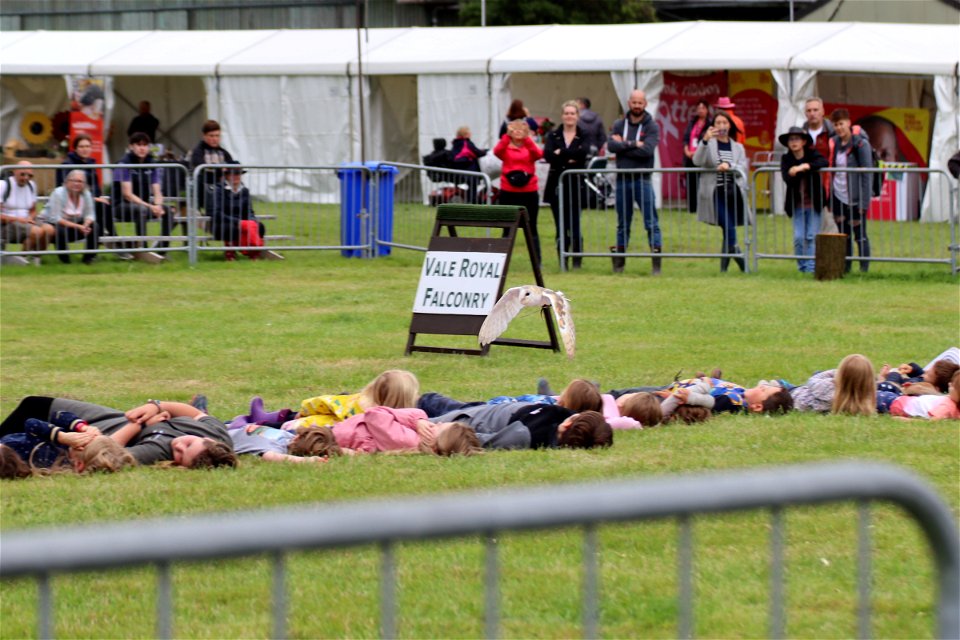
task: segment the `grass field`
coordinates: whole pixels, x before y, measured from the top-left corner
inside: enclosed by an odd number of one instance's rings
[[[560,385],[579,375],[599,382],[603,388],[670,381],[679,369],[686,375],[720,366],[728,379],[749,383],[776,375],[797,382],[857,351],[879,363],[924,362],[960,339],[960,288],[943,266],[876,264],[871,274],[823,284],[800,276],[789,262],[764,262],[759,274],[718,274],[715,261],[666,261],[662,278],[650,279],[648,260],[628,260],[627,275],[611,276],[609,259],[587,259],[584,271],[562,274],[548,256],[545,283],[572,298],[577,326],[579,355],[571,362],[549,351],[495,347],[486,359],[432,354],[403,355],[422,254],[403,252],[374,261],[346,260],[333,253],[288,252],[286,262],[228,263],[209,255],[194,269],[181,254],[159,267],[104,259],[91,267],[45,263],[41,269],[4,268],[0,280],[0,408],[5,416],[26,394],[64,395],[127,408],[152,397],[181,401],[200,391],[210,397],[211,413],[227,419],[245,411],[251,395],[261,394],[270,408],[295,405],[310,394],[357,389],[385,368],[407,368],[419,376],[422,387],[468,400],[531,391],[541,374]],[[334,460],[320,469],[267,464],[247,459],[237,471],[189,472],[143,469],[111,476],[39,478],[0,484],[0,530],[404,495],[510,487],[850,458],[886,461],[909,468],[933,484],[955,512],[960,506],[960,442],[956,423],[919,423],[795,414],[783,417],[723,416],[701,426],[617,433],[614,448],[599,452],[553,451],[495,453],[468,459],[378,456]],[[847,637],[855,634],[855,506],[795,509],[786,515],[788,635],[801,637]],[[696,635],[711,637],[765,637],[769,519],[762,513],[696,520]],[[676,634],[676,524],[669,521],[601,527],[601,628],[605,637],[668,637]],[[503,636],[567,638],[579,635],[580,533],[564,531],[501,535]],[[482,542],[466,540],[400,546],[400,634],[404,637],[473,637],[483,634]],[[332,553],[296,553],[290,561],[291,633],[294,637],[375,637],[378,633],[377,553],[369,548]],[[174,567],[176,637],[264,637],[270,634],[270,568],[263,558]],[[932,569],[917,527],[893,507],[874,510],[874,636],[925,637],[932,635]],[[140,637],[152,635],[155,582],[151,569],[55,578],[56,634],[61,637]],[[36,635],[36,587],[28,580],[0,585],[0,636],[10,638]],[[533,313],[515,321],[508,336],[544,338],[543,322]],[[532,277],[517,255],[507,285],[527,284]],[[434,339],[435,344],[471,345],[469,338]]]

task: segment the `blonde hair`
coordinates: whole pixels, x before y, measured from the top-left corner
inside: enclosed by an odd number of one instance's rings
[[[653,393],[647,392],[641,392],[630,395],[624,403],[622,410],[623,414],[639,422],[642,427],[651,427],[655,426],[663,421],[663,414],[661,404],[659,400]]]
[[[456,132],[456,136],[462,138],[469,138],[470,128],[467,126],[460,126]]]
[[[383,406],[396,409],[416,407],[419,396],[419,381],[413,373],[405,370],[388,370],[379,375],[361,390],[358,403],[363,411],[375,406]]]
[[[76,450],[74,454],[84,465],[83,473],[101,472],[110,473],[116,472],[127,467],[137,466],[137,461],[130,452],[110,437],[101,435],[96,437],[82,449]]]
[[[580,113],[580,108],[579,104],[577,100],[567,100],[562,104],[561,109],[561,114],[568,107],[572,107],[576,110],[578,117]]]
[[[571,381],[563,391],[557,401],[557,405],[564,407],[575,413],[583,411],[602,411],[602,397],[596,385],[588,380],[582,378]]]
[[[332,429],[327,426],[298,426],[295,431],[297,437],[291,442],[288,448],[288,454],[296,456],[340,456],[343,452],[337,443]]]
[[[876,378],[874,368],[870,360],[861,354],[852,354],[845,357],[837,368],[835,378],[835,389],[831,412],[835,414],[860,415],[874,415],[876,411]]]

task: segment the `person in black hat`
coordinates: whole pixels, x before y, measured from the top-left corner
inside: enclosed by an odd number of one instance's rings
[[[791,127],[787,132],[779,136],[778,141],[789,150],[781,158],[781,174],[786,185],[785,212],[792,218],[794,234],[794,246],[799,272],[810,273],[814,272],[815,237],[820,228],[821,211],[826,203],[822,180],[819,177],[819,170],[828,165],[828,161],[814,149],[812,138],[802,127]]]
[[[242,181],[242,175],[246,173],[237,160],[230,160],[225,164],[238,165],[223,170],[223,181],[213,192],[208,207],[211,218],[211,231],[215,239],[223,241],[226,246],[257,247],[264,246],[265,227],[255,216],[250,193]],[[260,251],[245,250],[241,252],[254,260],[262,257]],[[235,251],[229,250],[224,254],[227,261],[234,261],[236,257]]]

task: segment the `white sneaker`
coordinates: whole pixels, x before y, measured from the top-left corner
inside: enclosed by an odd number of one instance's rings
[[[37,267],[41,266],[42,262],[40,256],[36,256],[31,259],[32,264]]]
[[[120,260],[129,261],[134,260],[134,257],[132,253],[124,252],[122,253],[113,254]]]
[[[7,256],[3,256],[1,263],[5,265],[25,266],[30,264],[26,257],[21,256],[9,255]]]

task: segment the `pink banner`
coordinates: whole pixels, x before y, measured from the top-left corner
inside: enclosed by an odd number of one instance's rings
[[[726,73],[722,71],[700,76],[683,76],[664,72],[664,87],[660,95],[658,122],[661,130],[659,148],[661,167],[683,167],[683,134],[690,120],[694,116],[696,102],[702,98],[713,104],[722,95],[726,95],[727,86]],[[685,199],[685,176],[680,179],[668,179],[663,181],[663,196],[668,199]]]

